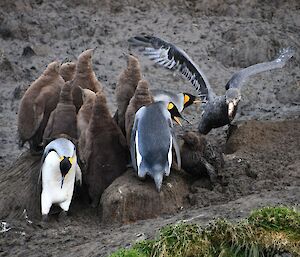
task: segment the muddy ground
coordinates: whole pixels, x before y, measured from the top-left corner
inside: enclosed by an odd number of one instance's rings
[[[72,1],[19,0],[15,1],[2,0],[0,5],[0,170],[2,179],[24,149],[18,149],[16,121],[19,101],[29,84],[39,76],[48,63],[54,60],[74,60],[84,49],[95,48],[93,62],[96,75],[104,85],[110,109],[113,114],[116,107],[113,93],[116,85],[116,78],[126,63],[123,54],[129,52],[127,41],[129,37],[143,32],[158,35],[181,46],[204,71],[217,94],[224,93],[224,86],[235,71],[255,63],[271,59],[281,47],[292,46],[297,49],[296,55],[284,69],[265,73],[251,78],[243,88],[243,96],[235,122],[239,128],[226,144],[226,128],[215,130],[207,135],[208,139],[222,147],[225,154],[225,168],[219,172],[223,182],[211,187],[199,180],[191,184],[186,206],[174,214],[123,225],[101,223],[96,211],[85,205],[73,206],[69,220],[59,222],[54,219],[46,226],[38,221],[30,223],[25,214],[13,219],[14,213],[2,214],[1,220],[7,222],[7,233],[3,223],[0,238],[0,256],[106,256],[117,248],[127,246],[136,240],[153,237],[161,226],[183,220],[205,223],[214,217],[223,217],[235,220],[247,216],[251,209],[269,205],[286,204],[299,207],[300,201],[300,26],[300,1],[242,1],[208,1],[130,1],[114,2],[98,0]],[[162,88],[193,93],[193,89],[180,76],[152,66],[149,61],[141,57],[143,74],[153,88]],[[177,128],[178,135],[185,130],[196,130],[199,107],[193,107],[185,111],[186,117],[193,122],[193,126],[185,125],[184,129]],[[27,46],[33,49],[34,53],[26,51]],[[24,211],[17,209],[10,212],[21,213]]]

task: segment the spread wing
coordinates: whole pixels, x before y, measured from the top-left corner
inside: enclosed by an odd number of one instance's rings
[[[168,69],[174,70],[178,69],[185,77],[195,87],[198,92],[199,97],[204,101],[209,100],[214,96],[214,94],[206,78],[203,73],[199,68],[187,54],[181,49],[173,44],[172,44],[157,37],[151,36],[138,36],[128,39],[129,43],[133,46],[140,47],[144,55],[148,56],[149,59],[162,66]]]
[[[276,69],[283,68],[288,60],[295,54],[295,50],[291,47],[281,49],[277,58],[272,61],[268,62],[260,63],[250,66],[234,74],[225,87],[227,91],[230,88],[237,88],[241,87],[248,77],[266,71]]]

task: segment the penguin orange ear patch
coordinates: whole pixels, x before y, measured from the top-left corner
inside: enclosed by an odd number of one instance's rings
[[[174,104],[170,102],[168,105],[168,110],[170,110],[174,108]]]
[[[185,94],[184,95],[184,104],[190,101],[190,96],[189,96]]]

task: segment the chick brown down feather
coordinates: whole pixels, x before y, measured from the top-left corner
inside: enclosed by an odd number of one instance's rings
[[[101,84],[98,80],[93,70],[92,63],[92,57],[93,49],[88,49],[79,55],[76,67],[74,78],[72,82],[72,88],[73,86],[72,93],[73,99],[76,110],[78,112],[83,102],[82,101],[82,93],[80,87],[84,89],[85,88],[89,89],[95,92],[99,92],[103,90],[103,88]]]
[[[76,113],[76,109],[73,103],[71,91],[71,86],[70,82],[66,82],[62,88],[60,95],[59,101],[55,109],[51,114],[49,119],[45,130],[43,135],[44,145],[48,144],[52,140],[60,137],[64,137],[70,140],[75,144],[77,140],[77,130]]]
[[[33,150],[38,151],[42,141],[43,134],[51,112],[55,109],[58,102],[61,89],[65,82],[59,73],[60,64],[57,62],[51,62],[41,76],[30,85],[21,100],[18,113],[18,130],[21,146],[23,146],[26,141],[29,141],[30,147]]]
[[[82,92],[83,100],[83,104],[79,110],[78,114],[77,115],[77,128],[79,140],[78,145],[79,156],[81,160],[83,163],[85,162],[84,157],[84,153],[86,137],[86,133],[92,114],[93,107],[96,97],[96,93],[88,89],[83,89]]]
[[[65,82],[73,80],[74,76],[75,76],[76,64],[75,62],[66,62],[61,65],[59,72],[62,77],[65,81]]]
[[[117,112],[115,116],[115,119],[125,136],[125,114],[129,103],[134,94],[139,81],[142,79],[142,76],[138,59],[132,55],[127,55],[127,68],[121,72],[118,78],[117,83],[115,94],[116,94],[117,108]]]
[[[120,129],[112,118],[108,109],[105,96],[102,92],[97,92],[90,122],[86,132],[86,142],[84,152],[84,157],[86,161],[86,171],[83,175],[83,179],[87,185],[89,194],[92,201],[92,205],[96,207],[104,190],[112,183],[114,179],[121,175],[125,171],[128,160],[128,150],[125,139]]]
[[[153,99],[149,90],[149,86],[148,82],[144,80],[140,80],[135,91],[134,95],[131,99],[127,108],[125,116],[125,122],[126,140],[129,147],[130,143],[131,133],[135,117],[135,113],[143,106],[150,105],[153,101]]]

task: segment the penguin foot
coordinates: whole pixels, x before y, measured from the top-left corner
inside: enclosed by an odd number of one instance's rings
[[[46,215],[42,215],[42,222],[48,222],[49,221],[49,217],[47,213]]]
[[[66,219],[68,215],[67,211],[62,210],[59,214],[58,216],[58,220],[61,221],[67,220]]]

